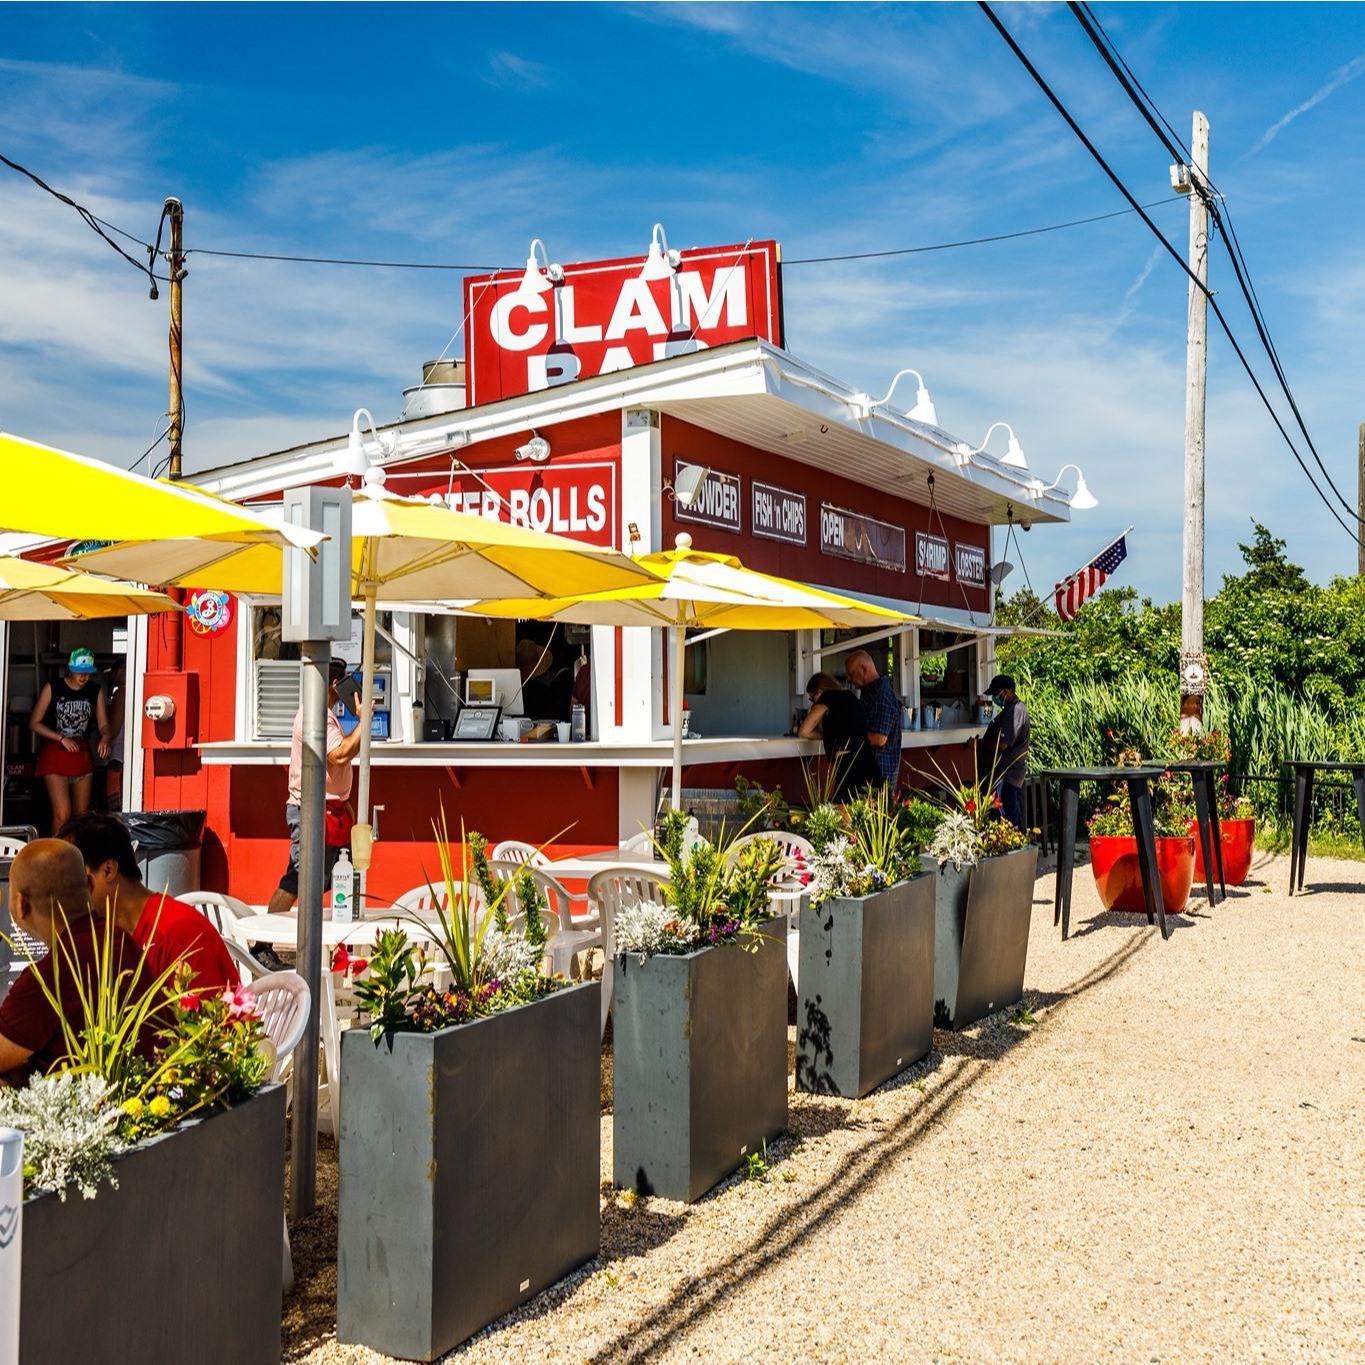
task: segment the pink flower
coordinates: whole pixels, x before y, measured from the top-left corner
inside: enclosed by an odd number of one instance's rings
[[[813,880],[813,874],[807,871],[803,871],[798,876],[798,880],[802,886],[809,886]]]
[[[223,992],[222,1001],[228,1008],[229,1016],[235,1019],[252,1018],[256,1017],[256,997],[249,989],[239,986]]]

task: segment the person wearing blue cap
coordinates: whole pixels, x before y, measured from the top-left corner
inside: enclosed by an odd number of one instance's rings
[[[89,740],[92,728],[98,730],[98,755],[106,760],[110,752],[110,720],[103,690],[96,681],[97,669],[93,653],[85,647],[72,649],[65,672],[42,687],[30,717],[29,728],[43,739],[35,773],[42,778],[49,798],[54,835],[73,815],[83,814],[90,809],[93,783],[94,762]]]

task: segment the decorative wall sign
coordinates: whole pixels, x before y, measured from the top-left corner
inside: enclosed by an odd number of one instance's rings
[[[807,540],[806,495],[754,480],[752,486],[751,532],[757,536],[805,546]]]
[[[986,553],[983,547],[955,541],[954,548],[954,568],[957,581],[967,586],[984,588],[986,584]]]
[[[216,636],[229,627],[233,617],[231,599],[228,593],[220,591],[196,591],[189,597],[185,610],[186,617],[193,631],[200,636]]]
[[[945,582],[950,580],[949,557],[949,543],[946,537],[916,531],[915,541],[915,571],[917,576],[934,578]]]
[[[699,523],[737,533],[742,530],[742,517],[740,501],[741,483],[739,476],[708,468],[705,480],[691,503],[685,506],[680,500],[674,503],[674,515],[680,520]],[[697,467],[692,462],[676,459],[675,463],[674,484],[684,471]]]
[[[903,527],[826,503],[821,503],[821,549],[823,553],[897,571],[904,571],[906,564],[906,534]]]

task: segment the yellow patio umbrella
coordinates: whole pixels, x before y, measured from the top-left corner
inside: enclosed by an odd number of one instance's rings
[[[167,595],[125,583],[66,568],[0,555],[0,621],[80,620],[148,614],[178,609],[178,604]]]
[[[382,470],[371,468],[364,488],[355,491],[352,513],[353,594],[365,604],[358,801],[360,824],[369,827],[370,723],[373,699],[375,629],[379,599],[422,604],[488,598],[565,596],[624,588],[654,581],[653,573],[625,554],[470,514],[453,512],[440,503],[400,497],[384,492]],[[79,556],[78,563],[147,582],[269,596],[281,594],[283,555],[273,547],[213,545],[175,540],[103,547]]]
[[[318,533],[273,522],[262,515],[185,483],[151,480],[102,461],[53,448],[0,431],[0,484],[5,490],[0,503],[0,530],[68,540],[152,540],[175,536],[219,541],[248,542],[312,547],[326,538]]]
[[[746,568],[737,557],[695,550],[687,533],[681,533],[674,550],[643,556],[634,561],[652,577],[646,584],[552,600],[509,600],[472,602],[466,609],[470,614],[612,626],[670,626],[674,635],[674,665],[670,671],[670,714],[672,725],[672,802],[675,810],[681,805],[683,678],[687,628],[780,630],[895,627],[919,618]]]

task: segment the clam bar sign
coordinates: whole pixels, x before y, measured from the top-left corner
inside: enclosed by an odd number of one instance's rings
[[[685,250],[674,275],[649,281],[641,278],[644,257],[565,265],[563,281],[540,291],[523,290],[523,270],[466,278],[464,289],[467,375],[470,403],[476,406],[755,336],[782,345],[779,249],[775,241]]]
[[[456,472],[444,500],[453,511],[478,515],[528,529],[560,535],[602,547],[614,547],[617,522],[617,466],[611,461],[591,461],[538,466],[518,465],[478,469],[478,479]]]

